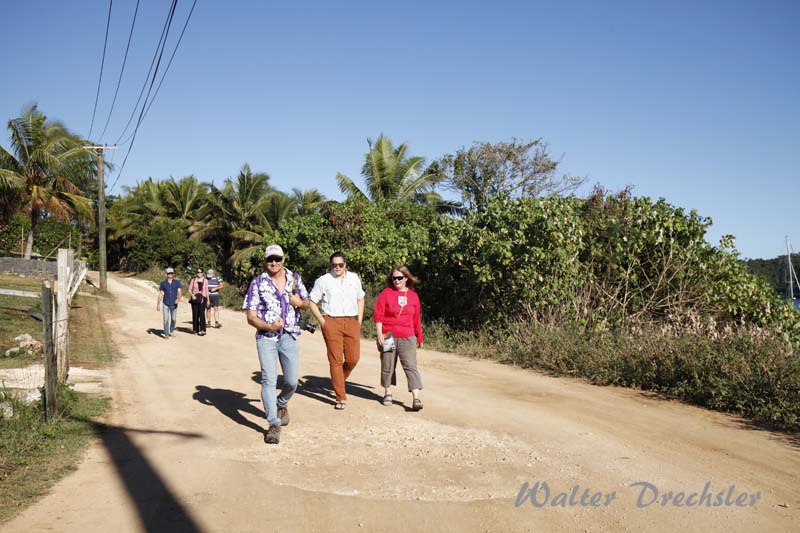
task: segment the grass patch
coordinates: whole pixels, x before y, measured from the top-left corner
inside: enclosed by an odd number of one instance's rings
[[[37,312],[41,313],[41,300],[37,299],[4,295],[0,295],[0,368],[13,368],[24,367],[38,359],[24,355],[13,357],[4,357],[5,351],[19,345],[13,339],[21,334],[27,333],[40,342],[43,340],[43,330],[42,323],[30,316],[28,310],[32,308]]]
[[[42,279],[31,278],[7,274],[0,274],[0,288],[31,291],[41,293],[42,283]]]
[[[110,328],[105,326],[105,321],[114,316],[118,311],[113,299],[108,292],[93,289],[94,296],[76,294],[72,304],[69,328],[70,358],[71,364],[86,366],[112,362],[117,356],[118,352],[112,340]]]
[[[0,403],[6,403],[13,408],[13,416],[9,418],[0,417],[0,524],[8,520],[43,495],[62,477],[76,469],[91,438],[99,429],[98,424],[91,420],[103,414],[108,404],[108,399],[78,393],[66,386],[59,390],[59,416],[49,422],[44,421],[41,401],[28,405],[10,395],[8,390],[0,388]],[[116,307],[107,292],[94,289],[91,295],[75,295],[70,313],[70,360],[73,365],[96,366],[112,361],[118,352],[112,342],[110,329],[104,322],[116,312]],[[40,340],[42,336],[42,324],[34,320],[34,324]],[[0,320],[0,327],[5,326],[5,320]],[[26,364],[31,362],[16,358]]]
[[[236,286],[229,283],[225,283],[220,291],[220,305],[223,307],[239,310],[241,310],[244,299],[244,295],[240,293]]]
[[[108,403],[107,399],[91,397],[63,387],[59,392],[59,397],[61,412],[60,416],[48,422],[43,421],[41,401],[29,406],[13,399],[9,403],[14,407],[14,415],[9,419],[0,418],[0,524],[6,521],[44,494],[62,477],[76,468],[91,436],[95,434],[96,424],[90,420],[102,414]],[[0,388],[0,399],[5,394]]]
[[[147,270],[140,272],[136,273],[135,276],[138,279],[142,279],[154,282],[158,286],[166,277],[164,269],[159,268],[155,267],[152,267]],[[182,286],[185,286],[185,283],[181,280]]]

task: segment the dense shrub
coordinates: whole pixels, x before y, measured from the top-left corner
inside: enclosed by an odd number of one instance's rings
[[[43,256],[56,257],[56,249],[61,248],[67,248],[71,244],[73,248],[77,248],[80,237],[80,230],[78,226],[49,217],[39,218],[34,237],[33,252]],[[24,233],[26,239],[30,229],[30,217],[17,212],[6,223],[0,223],[0,255],[22,254],[20,243]]]
[[[554,196],[549,198],[493,199],[481,213],[470,213],[462,219],[441,218],[431,226],[425,285],[422,291],[432,316],[459,328],[524,317],[544,324],[573,324],[590,331],[617,330],[651,324],[663,325],[677,331],[723,328],[733,324],[753,324],[780,332],[797,344],[799,338],[796,316],[790,314],[765,281],[749,274],[739,261],[731,237],[725,236],[718,247],[708,244],[704,236],[711,221],[661,201],[654,202],[648,198],[631,198],[625,193],[610,196],[599,191],[587,200]]]
[[[167,266],[173,266],[176,270],[176,275],[182,278],[189,279],[194,276],[194,270],[197,265],[207,269],[209,265],[214,265],[214,255],[210,247],[202,242],[188,238],[187,223],[180,221],[165,220],[149,224],[140,231],[130,243],[130,253],[128,257],[129,270],[142,271],[152,266],[162,269]]]
[[[379,283],[391,267],[406,263],[417,265],[425,263],[429,244],[429,224],[433,217],[433,210],[414,204],[389,204],[351,200],[340,204],[330,204],[322,213],[295,217],[283,223],[278,231],[268,234],[264,243],[277,242],[283,246],[287,254],[290,268],[299,270],[310,283],[317,277],[327,271],[330,254],[338,250],[347,254],[350,269],[358,273],[366,285]]]
[[[461,219],[445,217],[435,221],[430,230],[430,245],[423,292],[425,301],[438,303],[430,309],[434,316],[455,324],[471,324],[517,316],[523,314],[529,316],[553,306],[567,305],[576,291],[580,266],[577,259],[582,244],[579,214],[580,200],[555,196],[547,199],[518,199],[496,198],[490,201],[485,211],[472,213]]]

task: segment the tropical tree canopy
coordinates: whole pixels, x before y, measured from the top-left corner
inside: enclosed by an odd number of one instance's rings
[[[24,256],[30,258],[33,246],[33,236],[39,218],[51,216],[68,221],[72,215],[86,221],[93,218],[92,204],[86,193],[96,172],[96,160],[93,154],[83,146],[87,143],[67,130],[64,125],[56,121],[48,121],[46,116],[34,104],[23,110],[22,115],[8,122],[11,139],[10,150],[0,146],[0,194],[4,210],[12,205],[21,206],[24,212],[30,216],[31,228],[26,245]]]
[[[345,175],[339,172],[336,177],[340,190],[352,199],[395,202],[400,201],[415,201],[421,203],[427,203],[442,199],[432,191],[439,178],[439,173],[425,167],[425,158],[408,155],[408,146],[404,144],[394,147],[390,139],[381,134],[375,142],[368,140],[369,150],[366,154],[361,174],[366,186],[364,191]]]
[[[501,196],[514,197],[534,197],[572,192],[585,182],[585,178],[557,174],[558,162],[550,157],[547,144],[539,138],[529,142],[513,139],[509,142],[475,142],[472,147],[459,149],[456,154],[444,156],[439,162],[444,187],[459,194],[462,200],[472,211],[484,211],[492,198]]]

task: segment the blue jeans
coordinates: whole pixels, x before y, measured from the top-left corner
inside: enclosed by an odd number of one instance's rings
[[[277,414],[278,405],[285,406],[291,398],[297,388],[299,367],[299,341],[284,333],[280,341],[257,339],[257,349],[261,368],[262,400],[269,425],[280,425],[281,421]],[[277,364],[279,358],[283,375],[283,384],[280,395],[276,396],[277,374]]]
[[[162,303],[163,325],[164,335],[167,336],[173,335],[176,325],[177,304],[167,305]]]

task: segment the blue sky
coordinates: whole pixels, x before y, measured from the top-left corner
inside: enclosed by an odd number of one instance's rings
[[[340,171],[357,180],[368,139],[383,133],[429,161],[477,141],[544,138],[563,170],[615,190],[632,184],[636,195],[660,197],[714,219],[708,238],[714,244],[722,234],[734,234],[742,257],[773,257],[782,253],[787,233],[800,251],[800,220],[796,206],[800,185],[797,157],[800,152],[800,1],[550,2],[281,2],[199,0],[164,84],[138,132],[129,160],[112,194],[149,176],[159,179],[189,175],[218,183],[238,172],[243,163],[270,174],[272,184],[282,190],[317,188],[330,198],[341,199],[334,177]],[[0,3],[5,74],[0,86],[0,118],[4,123],[31,102],[81,136],[89,133],[101,61],[109,2],[99,0],[59,1],[30,0]],[[142,0],[121,89],[105,136],[97,138],[108,117],[136,1],[118,0],[113,5],[103,80],[92,140],[111,144],[118,138],[139,94],[170,5],[166,0]],[[165,55],[166,62],[193,2],[179,0]],[[128,148],[123,145],[112,158],[118,168]],[[0,144],[9,145],[3,131]]]

